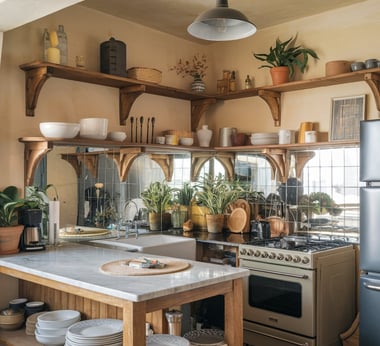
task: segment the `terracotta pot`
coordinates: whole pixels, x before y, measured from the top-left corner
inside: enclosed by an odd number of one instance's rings
[[[0,255],[14,254],[19,252],[19,247],[20,237],[24,227],[23,225],[17,225],[19,226],[1,227],[0,228]]]
[[[286,66],[281,66],[277,67],[274,67],[270,69],[273,85],[277,85],[289,82],[289,68]]]
[[[225,220],[225,218],[224,214],[207,214],[206,216],[207,228],[208,232],[213,233],[218,233],[222,232]]]
[[[207,207],[195,205],[191,205],[191,215],[190,217],[193,224],[194,229],[206,230],[207,228],[206,215],[209,211]]]

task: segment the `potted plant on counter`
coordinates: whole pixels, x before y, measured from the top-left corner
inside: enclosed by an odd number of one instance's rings
[[[19,224],[19,211],[25,204],[25,199],[21,199],[19,196],[19,192],[16,186],[9,186],[0,192],[0,255],[19,253],[19,243],[21,234],[25,226]]]
[[[173,199],[173,189],[165,182],[153,182],[141,193],[141,197],[149,213],[149,224],[150,230],[154,231],[168,229],[170,225],[171,221],[171,216],[168,211]]]
[[[237,183],[226,180],[220,175],[214,178],[210,175],[205,175],[202,182],[198,187],[198,191],[195,193],[195,197],[198,204],[205,206],[208,210],[208,214],[206,214],[207,230],[212,233],[217,233],[222,231],[225,221],[225,211],[229,204],[234,202],[239,199],[244,191]]]
[[[276,39],[276,43],[274,47],[270,47],[269,53],[255,53],[253,54],[255,58],[266,63],[258,68],[270,68],[271,77],[274,85],[276,85],[288,82],[293,77],[296,66],[303,74],[308,64],[308,57],[310,56],[315,59],[319,59],[315,51],[311,49],[302,47],[301,45],[295,46],[297,36],[289,39],[283,42],[278,38]]]
[[[173,228],[180,228],[183,226],[184,222],[188,220],[190,215],[191,205],[192,201],[194,197],[195,189],[190,182],[185,182],[181,188],[174,190],[175,195],[172,213],[171,217],[172,221]]]

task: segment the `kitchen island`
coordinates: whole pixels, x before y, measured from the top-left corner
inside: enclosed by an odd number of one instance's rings
[[[101,248],[79,244],[66,243],[57,247],[50,247],[46,251],[22,253],[15,255],[0,258],[0,273],[20,279],[22,293],[26,293],[28,284],[43,295],[44,289],[48,289],[51,300],[47,303],[55,308],[67,308],[66,302],[70,301],[87,318],[94,318],[94,312],[96,304],[107,304],[108,308],[101,317],[122,317],[124,325],[123,346],[145,346],[145,322],[149,313],[156,333],[167,332],[163,310],[176,306],[218,295],[223,295],[225,304],[225,341],[230,346],[243,344],[242,309],[242,278],[248,275],[248,271],[242,269],[193,261],[189,261],[190,267],[182,271],[161,275],[137,276],[113,276],[102,273],[99,268],[105,263],[136,258],[136,254],[113,249]],[[109,307],[113,307],[121,312],[112,312]],[[87,306],[89,301],[94,302],[91,306]],[[51,291],[60,293],[52,295]]]

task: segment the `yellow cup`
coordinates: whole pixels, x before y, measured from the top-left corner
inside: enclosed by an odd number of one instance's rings
[[[298,136],[298,143],[305,143],[305,132],[308,131],[312,131],[313,129],[313,122],[302,122],[300,125]]]

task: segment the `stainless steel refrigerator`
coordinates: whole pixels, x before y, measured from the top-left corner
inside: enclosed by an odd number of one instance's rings
[[[360,180],[366,183],[360,190],[360,268],[362,272],[360,279],[360,346],[374,346],[380,344],[380,326],[379,322],[380,304],[380,120],[372,120],[368,121],[362,121],[360,125]]]

